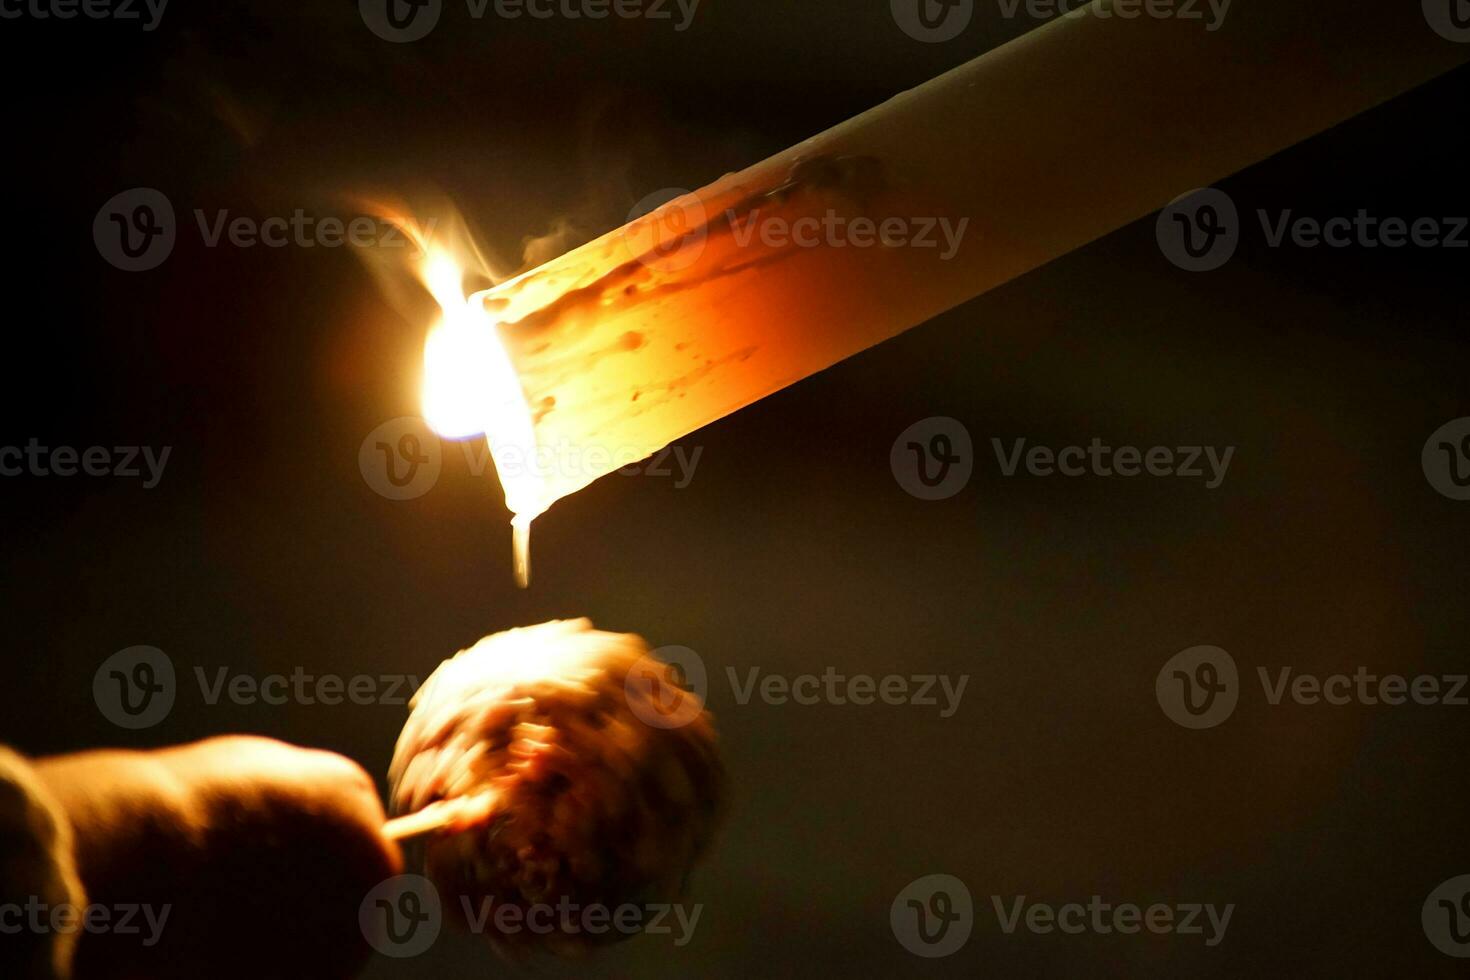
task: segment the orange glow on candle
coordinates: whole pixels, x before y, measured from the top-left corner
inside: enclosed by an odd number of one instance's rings
[[[485,432],[513,520],[518,578],[527,578],[530,522],[559,499],[659,451],[677,439],[1162,207],[1185,189],[1203,187],[1464,60],[1424,31],[1421,19],[1381,5],[1370,26],[1361,16],[1336,23],[1342,44],[1325,45],[1287,10],[1265,4],[1233,21],[1230,43],[1177,19],[1061,18],[743,171],[732,173],[557,258],[485,289],[465,289],[465,274],[484,276],[488,268],[460,221],[431,240],[411,221],[388,215],[421,245],[419,276],[441,307],[425,348],[424,413],[432,428],[451,439]],[[1270,54],[1292,59],[1305,46],[1333,56],[1301,63],[1292,78],[1258,70]],[[1088,92],[1085,106],[1055,103],[1050,92]],[[1085,168],[1073,165],[1077,146],[1090,149]]]

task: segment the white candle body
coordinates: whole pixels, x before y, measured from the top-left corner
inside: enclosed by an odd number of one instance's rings
[[[1068,15],[789,150],[735,174],[483,294],[486,307],[497,319],[532,415],[538,461],[496,457],[505,481],[538,464],[544,506],[712,421],[1150,213],[1186,191],[1205,186],[1467,60],[1470,46],[1448,44],[1428,28],[1417,5],[1359,2],[1324,11],[1318,3],[1241,1],[1216,32],[1198,21],[1124,16],[1101,2]],[[886,228],[909,239],[927,232],[934,246],[874,242],[861,230]],[[782,231],[802,236],[781,244]]]

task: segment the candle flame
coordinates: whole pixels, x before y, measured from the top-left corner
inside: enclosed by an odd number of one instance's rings
[[[444,439],[462,440],[484,435],[512,517],[514,563],[517,582],[523,588],[529,584],[529,538],[531,522],[549,507],[544,477],[539,468],[533,420],[519,378],[500,334],[502,324],[485,308],[485,290],[471,291],[464,285],[470,276],[484,277],[488,270],[468,233],[457,220],[446,235],[437,235],[393,209],[378,207],[379,212],[413,240],[418,252],[414,273],[439,306],[438,319],[430,326],[425,340],[421,406],[425,423]]]
[[[464,294],[464,266],[445,248],[431,242],[421,268],[423,282],[440,306],[441,318],[431,327],[425,342],[422,402],[424,421],[443,438],[463,439],[485,434],[512,515],[514,560],[517,583],[523,588],[529,585],[529,535],[531,521],[547,508],[543,478],[537,468],[536,438],[531,414],[513,364],[498,333],[499,325],[485,309],[481,293]]]

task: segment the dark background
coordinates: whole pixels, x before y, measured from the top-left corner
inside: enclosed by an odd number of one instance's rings
[[[457,199],[504,266],[516,265],[522,240],[569,218],[584,238],[620,224],[635,200],[663,186],[694,187],[791,144],[1033,27],[982,4],[970,30],[949,44],[919,45],[896,29],[886,3],[705,0],[687,33],[665,22],[473,21],[454,3],[429,39],[394,47],[369,34],[351,2],[173,2],[156,32],[110,22],[0,21],[7,290],[0,444],[173,446],[161,486],[104,478],[4,478],[2,740],[30,753],[162,744],[241,730],[337,750],[384,774],[404,708],[205,705],[190,681],[194,666],[263,673],[419,673],[485,633],[567,615],[697,649],[709,667],[736,800],[719,848],[693,881],[705,914],[688,948],[647,937],[542,975],[1447,976],[1464,968],[1428,945],[1418,915],[1432,887],[1470,869],[1462,789],[1467,707],[1268,706],[1254,677],[1257,665],[1308,672],[1464,673],[1470,505],[1440,497],[1424,479],[1418,454],[1432,430],[1469,412],[1465,250],[1268,249],[1253,223],[1234,261],[1213,274],[1186,274],[1163,259],[1148,218],[686,439],[704,450],[692,482],[612,476],[565,500],[538,522],[534,587],[515,591],[499,488],[450,451],[436,489],[411,503],[377,496],[358,471],[358,445],[380,421],[413,412],[423,325],[400,318],[350,249],[204,248],[188,212],[347,214],[335,194],[436,187]],[[1470,215],[1465,178],[1468,73],[1462,69],[1220,183],[1244,213]],[[988,896],[1084,901],[1095,892],[1110,900],[1236,903],[1224,944],[1208,950],[1200,937],[1002,935]],[[990,438],[1049,444],[1235,445],[1237,458],[1218,491],[1188,480],[1000,477]],[[819,673],[829,664],[847,673],[969,673],[958,715],[920,707],[736,705],[724,669]],[[132,734],[109,725],[92,702],[92,673],[110,653],[138,643],[163,648],[185,676],[178,707],[158,728]],[[1174,652],[1205,642],[1229,649],[1247,677],[1240,707],[1222,728],[1190,733],[1169,722],[1154,699],[1154,675]],[[164,190],[181,214],[180,245],[161,269],[130,275],[105,264],[91,240],[92,217],[110,196],[137,185]],[[890,934],[888,904],[909,881],[932,872],[960,876],[976,899],[978,923],[967,947],[945,961],[914,958]],[[952,500],[924,503],[901,491],[888,466],[889,445],[908,424],[938,414],[964,421],[980,453],[973,482]],[[375,960],[371,977],[469,977],[521,971],[457,936],[416,961]],[[1055,92],[1056,112],[1084,111],[1085,93]]]

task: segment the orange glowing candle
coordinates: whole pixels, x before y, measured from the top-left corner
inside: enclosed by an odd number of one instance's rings
[[[425,412],[431,424],[448,436],[486,431],[516,531],[518,574],[526,580],[529,523],[557,500],[707,424],[1147,214],[1180,195],[1238,170],[1468,59],[1470,46],[1449,45],[1428,29],[1416,5],[1364,3],[1326,15],[1315,5],[1293,2],[1237,5],[1217,32],[1184,18],[1129,17],[1099,0],[789,150],[677,200],[553,261],[482,292],[464,296],[453,256],[431,253],[423,275],[445,312],[429,339]],[[915,243],[927,227],[933,248]]]

